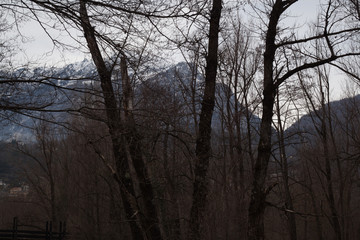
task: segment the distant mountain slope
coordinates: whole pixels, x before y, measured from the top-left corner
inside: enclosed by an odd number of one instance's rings
[[[159,116],[165,117],[166,113],[175,113],[168,110],[172,108],[177,108],[178,114],[183,115],[179,121],[184,125],[191,126],[196,129],[198,123],[198,119],[201,109],[201,102],[204,84],[204,79],[202,75],[186,63],[182,62],[157,73],[144,81],[139,85],[137,94],[141,102]],[[235,105],[235,99],[234,94],[230,88],[223,83],[216,83],[216,101],[212,121],[213,133],[219,135],[222,130],[222,122],[228,119],[223,114],[229,114],[231,119],[235,117],[234,109]],[[239,102],[237,102],[239,114],[237,116],[244,132],[247,132],[247,127],[245,111],[245,107]],[[259,129],[260,121],[259,117],[249,112],[250,123],[252,130]],[[230,112],[227,111],[227,103],[230,107]],[[232,121],[231,125],[234,125],[234,118]],[[167,115],[167,118],[172,117]]]
[[[350,136],[359,132],[360,116],[360,95],[343,99],[326,104],[325,109],[327,116],[330,116],[331,122],[327,117],[326,122],[328,128],[330,123],[336,138],[341,142],[342,135],[348,134]],[[301,144],[307,144],[309,145],[314,144],[319,141],[319,131],[321,127],[321,119],[318,117],[322,117],[322,109],[317,109],[317,111],[313,111],[303,116],[286,130],[287,141],[289,154],[294,154],[294,148]],[[328,114],[328,109],[330,109],[330,114]]]
[[[8,111],[2,111],[2,119],[0,116],[0,141],[34,141],[32,129],[36,120],[29,116],[42,117],[46,116],[51,120],[60,122],[65,121],[69,111],[77,109],[85,105],[83,98],[85,94],[100,94],[95,90],[98,85],[94,64],[86,59],[80,62],[67,65],[61,68],[52,68],[20,69],[10,74],[2,72],[0,79],[9,79],[34,80],[34,82],[25,84],[15,83],[19,86],[14,89],[11,84],[1,90],[0,105],[7,106],[27,106],[31,108],[39,105],[43,106],[43,110],[49,110],[53,113],[22,110]],[[193,125],[200,111],[203,85],[203,76],[194,68],[182,62],[164,69],[149,69],[142,75],[141,79],[137,79],[135,92],[136,98],[136,104],[143,104],[140,110],[142,117],[146,111],[142,108],[149,108],[160,117],[165,114],[174,114],[164,108],[177,108],[182,110],[181,114],[188,117],[181,119],[182,124]],[[220,129],[222,116],[220,109],[225,107],[226,95],[224,90],[229,88],[218,82],[216,89],[217,103],[213,118],[213,129]],[[251,120],[256,130],[260,122],[258,117],[251,114]],[[120,91],[122,81],[117,81],[114,86],[116,91]],[[244,108],[239,102],[240,111],[244,112]],[[234,98],[229,102],[234,107]],[[241,114],[240,118],[244,119],[244,114]],[[174,105],[170,106],[171,100]]]
[[[86,59],[81,62],[68,65],[61,68],[41,68],[29,69],[23,68],[11,73],[0,72],[0,81],[13,80],[9,83],[3,84],[0,93],[0,105],[4,109],[9,109],[12,111],[2,111],[0,118],[0,141],[4,141],[11,142],[12,140],[23,141],[33,141],[33,135],[31,129],[34,124],[34,119],[29,116],[37,118],[47,116],[60,122],[65,116],[61,111],[71,109],[76,102],[77,94],[83,92],[85,86],[89,83],[89,79],[93,77],[95,73],[93,64]],[[45,110],[54,111],[51,114],[41,111]],[[40,107],[40,111],[32,111]]]

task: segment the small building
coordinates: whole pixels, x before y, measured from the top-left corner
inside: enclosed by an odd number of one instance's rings
[[[28,185],[24,185],[19,187],[14,187],[10,188],[9,192],[9,196],[12,197],[24,197],[28,195],[29,191],[29,187]]]
[[[9,196],[14,197],[22,195],[22,188],[20,187],[14,187],[10,188],[9,192]]]

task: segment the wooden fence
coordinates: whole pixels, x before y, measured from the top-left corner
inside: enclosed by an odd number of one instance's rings
[[[13,228],[9,230],[0,230],[0,240],[29,240],[33,239],[54,240],[63,240],[67,239],[68,235],[66,232],[66,223],[64,222],[60,222],[59,225],[59,231],[53,231],[53,225],[51,221],[50,222],[46,222],[46,225],[45,230],[41,231],[37,230],[23,230],[18,228],[23,226],[18,224],[18,219],[15,217],[13,220]]]

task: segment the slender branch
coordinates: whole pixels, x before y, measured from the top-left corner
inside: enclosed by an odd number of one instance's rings
[[[280,86],[283,82],[295,74],[303,70],[304,70],[320,66],[325,64],[330,63],[337,59],[346,57],[351,56],[356,56],[360,55],[360,53],[349,53],[345,54],[334,56],[314,62],[310,63],[306,63],[289,71],[281,77],[276,80],[275,85],[276,88]]]

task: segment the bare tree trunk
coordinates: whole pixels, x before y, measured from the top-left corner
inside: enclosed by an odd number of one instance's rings
[[[193,186],[193,198],[190,216],[190,230],[189,237],[193,240],[199,240],[202,238],[201,227],[201,223],[204,217],[208,192],[208,187],[207,172],[209,164],[209,160],[211,155],[211,124],[214,106],[215,104],[215,90],[218,61],[218,45],[219,25],[221,16],[222,2],[221,0],[213,0],[210,21],[208,55],[206,59],[207,64],[205,72],[205,86],[199,125],[199,133],[196,144],[196,161],[194,173],[195,174],[195,178]]]
[[[274,5],[271,13],[266,36],[266,43],[264,57],[264,79],[263,102],[262,100],[263,110],[260,132],[260,137],[258,147],[258,154],[253,171],[253,185],[250,202],[248,216],[248,236],[249,240],[257,240],[264,239],[264,220],[265,202],[267,191],[265,188],[265,181],[267,174],[267,170],[271,152],[271,143],[273,107],[277,90],[275,87],[273,76],[273,63],[276,50],[275,39],[277,32],[277,27],[280,17],[284,10],[282,0],[277,0]]]
[[[244,168],[243,149],[241,143],[242,142],[241,125],[241,106],[239,106],[238,95],[237,89],[239,84],[239,75],[237,70],[235,71],[234,84],[234,115],[235,119],[234,121],[235,123],[236,139],[234,139],[235,143],[235,146],[237,154],[237,160],[239,165],[240,179],[240,189],[235,189],[240,191],[242,195],[244,192],[245,187],[244,180],[245,180],[244,173]],[[246,94],[244,92],[244,98],[246,98]],[[248,107],[246,104],[245,106],[246,110]],[[232,150],[232,145],[231,148]]]
[[[331,213],[331,223],[334,230],[335,234],[337,240],[342,240],[341,230],[338,213],[336,207],[333,186],[333,178],[332,169],[330,161],[330,155],[328,143],[329,139],[328,134],[328,130],[326,122],[326,117],[325,100],[324,93],[322,89],[321,79],[320,78],[321,98],[322,113],[321,122],[321,126],[320,133],[322,141],[323,148],[325,161],[325,174],[327,185],[327,197]]]
[[[316,203],[315,195],[311,186],[310,187],[311,192],[310,193],[311,197],[311,201],[314,211],[315,215],[316,225],[317,226],[316,231],[318,239],[318,240],[322,240],[323,239],[322,230],[322,226],[319,215],[318,211],[318,207]]]
[[[57,210],[56,195],[55,191],[56,191],[55,183],[54,179],[52,165],[50,161],[50,164],[48,164],[49,177],[50,191],[51,212],[51,222],[52,220],[53,224],[56,224],[57,218]],[[52,160],[53,159],[49,160],[52,161]]]
[[[322,226],[318,209],[319,209],[318,205],[316,203],[316,199],[313,187],[313,182],[312,177],[310,172],[310,168],[308,163],[308,159],[304,159],[305,162],[303,166],[304,175],[304,179],[306,179],[306,183],[308,180],[308,182],[305,186],[306,188],[309,192],[311,202],[311,206],[312,206],[314,212],[316,225],[316,229],[317,239],[319,240],[323,240],[322,230]]]
[[[320,121],[320,126],[316,127],[315,122],[312,123],[315,125],[316,130],[319,135],[323,149],[322,149],[325,165],[325,170],[322,171],[325,177],[326,181],[326,188],[325,190],[326,196],[330,210],[331,216],[329,220],[331,225],[333,229],[337,240],[342,240],[342,234],[338,211],[337,211],[336,207],[334,190],[333,181],[333,176],[330,155],[329,141],[331,140],[329,137],[329,131],[333,131],[328,125],[328,121],[331,121],[330,110],[330,106],[326,107],[326,100],[329,100],[329,98],[326,99],[323,86],[324,77],[324,73],[321,72],[321,69],[318,68],[317,70],[319,81],[321,111],[316,111],[315,105],[312,100],[310,94],[307,90],[305,86],[301,82],[303,90],[311,104],[313,112],[317,115],[316,116]],[[327,94],[329,94],[328,82],[326,83]]]
[[[169,124],[167,124],[166,127],[163,146],[163,160],[164,174],[166,182],[168,186],[166,191],[171,204],[165,213],[168,216],[164,216],[164,218],[169,217],[170,222],[165,224],[168,226],[167,233],[167,239],[180,240],[182,239],[181,224],[180,225],[179,207],[178,198],[175,184],[172,175],[171,170],[169,167],[168,145],[169,141],[169,133],[168,135],[169,128]],[[175,153],[171,159],[174,163],[176,161]]]
[[[122,198],[126,214],[132,231],[133,239],[152,239],[150,240],[162,239],[158,223],[157,212],[153,203],[153,190],[143,161],[140,138],[136,130],[132,113],[132,91],[127,74],[126,62],[124,58],[121,59],[121,68],[122,72],[124,101],[125,115],[125,124],[123,125],[121,119],[112,85],[111,76],[111,71],[107,69],[105,62],[101,54],[95,35],[94,29],[91,25],[86,7],[86,1],[80,1],[80,14],[82,26],[89,49],[98,72],[105,104],[107,118],[107,122],[112,141],[115,158],[119,177],[118,182],[122,191]],[[129,163],[133,163],[139,183],[143,212],[137,213],[138,208],[137,204],[130,200],[128,196],[135,196],[134,181],[131,177]],[[139,222],[134,222],[134,217],[138,218]]]
[[[331,121],[330,111],[330,107],[327,108],[325,103],[326,101],[325,95],[323,87],[324,75],[321,71],[321,69],[317,69],[319,77],[319,81],[321,112],[317,116],[320,120],[320,128],[316,128],[320,137],[323,150],[325,165],[325,169],[324,173],[326,181],[326,196],[329,206],[331,214],[330,221],[334,231],[337,240],[341,240],[342,238],[341,224],[340,224],[338,211],[336,207],[335,196],[334,192],[333,179],[333,172],[331,164],[329,142],[330,140],[329,135],[329,131],[333,131],[328,124],[328,121]],[[327,94],[329,94],[328,82],[327,85]],[[309,93],[306,93],[310,99]],[[315,107],[313,107],[313,111],[315,112]]]
[[[277,96],[276,109],[277,107],[278,132],[278,136],[280,156],[280,161],[282,174],[283,186],[285,193],[285,204],[286,210],[291,210],[289,211],[285,211],[288,221],[288,230],[290,235],[290,239],[292,240],[296,240],[297,238],[297,234],[296,223],[295,219],[293,203],[290,191],[289,185],[289,181],[288,160],[286,154],[285,148],[284,131],[281,118],[280,106],[279,93]]]
[[[333,185],[332,170],[330,161],[328,145],[326,136],[322,136],[324,150],[325,158],[325,168],[327,187],[327,192],[328,190],[327,196],[331,213],[331,221],[336,237],[337,240],[341,240],[342,239],[341,235],[341,231],[339,219],[338,214],[336,209],[334,193],[333,189]]]
[[[128,162],[133,164],[138,182],[140,191],[140,196],[141,205],[144,209],[142,214],[144,214],[143,227],[146,232],[145,233],[150,240],[162,239],[157,210],[154,204],[154,193],[152,184],[149,177],[148,169],[143,158],[143,153],[141,141],[141,137],[136,128],[134,115],[133,114],[133,91],[128,74],[127,67],[126,57],[122,55],[120,64],[122,81],[124,113],[124,122],[126,145],[128,148]]]
[[[338,151],[335,139],[334,133],[333,122],[335,119],[332,118],[330,104],[327,105],[327,110],[328,114],[327,118],[327,122],[329,129],[329,137],[331,141],[332,148],[334,152],[338,175],[339,187],[339,209],[340,215],[338,212],[338,220],[339,228],[341,236],[341,239],[345,239],[345,214],[344,199],[345,183],[343,183],[347,180],[344,178],[343,173],[341,161]],[[328,104],[329,103],[330,103],[330,95],[329,82],[328,75],[325,75],[326,81],[327,96],[326,96]]]

